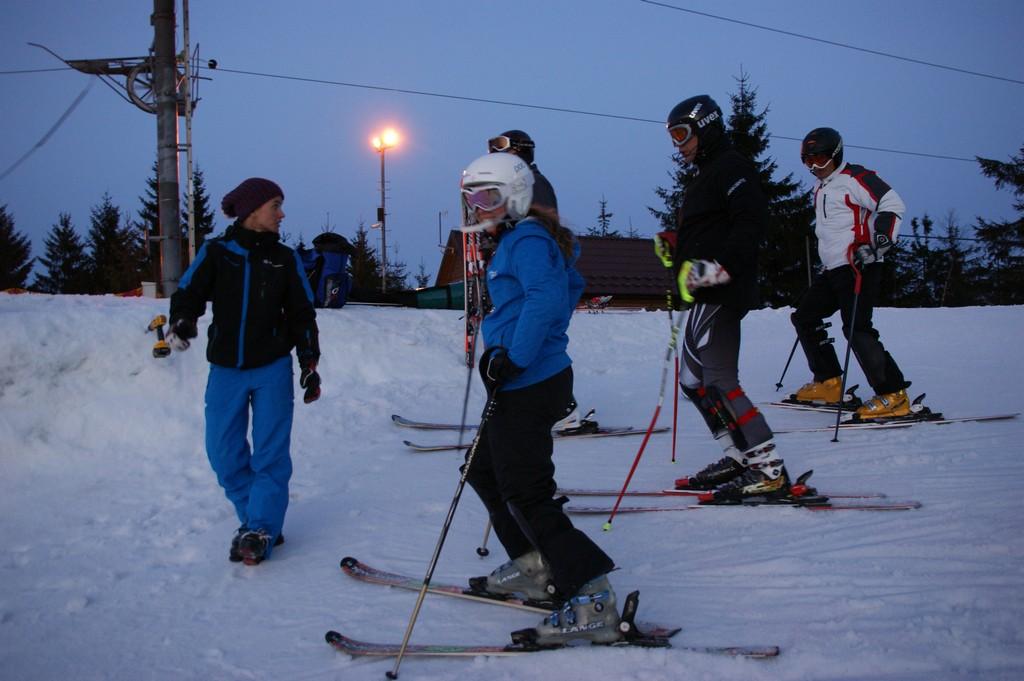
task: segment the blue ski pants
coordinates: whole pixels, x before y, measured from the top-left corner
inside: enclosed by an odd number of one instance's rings
[[[209,461],[226,496],[232,502],[241,525],[253,529],[264,529],[271,537],[269,556],[274,542],[281,532],[288,503],[288,485],[292,472],[290,452],[290,436],[293,418],[294,392],[291,356],[287,355],[265,366],[249,369],[235,369],[211,364],[205,397],[206,447]],[[252,411],[252,448],[248,440],[250,407]]]

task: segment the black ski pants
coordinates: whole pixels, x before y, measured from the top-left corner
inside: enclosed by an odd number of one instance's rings
[[[683,368],[680,377],[680,387],[696,406],[716,439],[721,431],[728,430],[732,442],[742,453],[771,439],[773,434],[764,417],[752,403],[739,385],[738,368],[741,334],[741,322],[746,312],[719,305],[699,303],[690,309],[686,323],[682,348]]]
[[[872,313],[879,296],[883,267],[880,262],[863,266],[860,295],[855,297],[857,306],[852,337],[850,333],[850,322],[854,307],[856,271],[850,266],[842,266],[819,274],[800,302],[791,318],[815,381],[819,382],[842,375],[842,368],[832,343],[827,342],[827,332],[821,327],[824,320],[840,310],[844,337],[849,339],[850,346],[868,382],[876,395],[893,393],[909,385],[891,355],[886,351],[872,322]]]
[[[565,415],[565,408],[573,398],[573,376],[571,367],[547,379],[521,389],[498,392],[494,412],[487,418],[466,478],[487,508],[496,535],[511,558],[518,558],[536,547],[551,566],[555,585],[563,597],[572,597],[587,582],[610,571],[615,563],[587,535],[574,527],[562,508],[562,503],[554,498],[557,487],[554,477],[552,426]]]

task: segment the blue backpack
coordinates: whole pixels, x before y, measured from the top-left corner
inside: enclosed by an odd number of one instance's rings
[[[354,253],[354,249],[345,237],[332,232],[324,232],[313,239],[313,249],[301,247],[297,249],[314,296],[314,306],[320,308],[340,308],[344,306],[351,288],[351,281],[347,269],[349,257]]]

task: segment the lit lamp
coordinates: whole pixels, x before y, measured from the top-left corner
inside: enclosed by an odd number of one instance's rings
[[[380,180],[381,194],[380,207],[378,211],[378,221],[381,231],[381,248],[382,278],[381,288],[382,293],[386,293],[387,253],[386,239],[385,178],[385,151],[396,146],[399,140],[398,133],[392,128],[388,128],[378,135],[373,137],[371,141],[373,146],[380,154]]]

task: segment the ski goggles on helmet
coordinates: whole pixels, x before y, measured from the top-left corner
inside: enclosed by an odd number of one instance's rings
[[[488,148],[489,152],[504,152],[517,150],[527,148],[533,148],[535,144],[531,141],[516,141],[505,135],[500,135],[488,140]]]
[[[696,134],[693,124],[689,123],[680,123],[668,128],[668,132],[676,146],[680,146],[686,143]]]
[[[468,208],[472,210],[492,211],[504,205],[506,198],[500,188],[496,187],[468,187],[462,189],[463,197]]]
[[[812,153],[808,154],[802,154],[801,159],[803,164],[815,170],[820,170],[826,167],[832,159],[830,155],[823,153]]]

